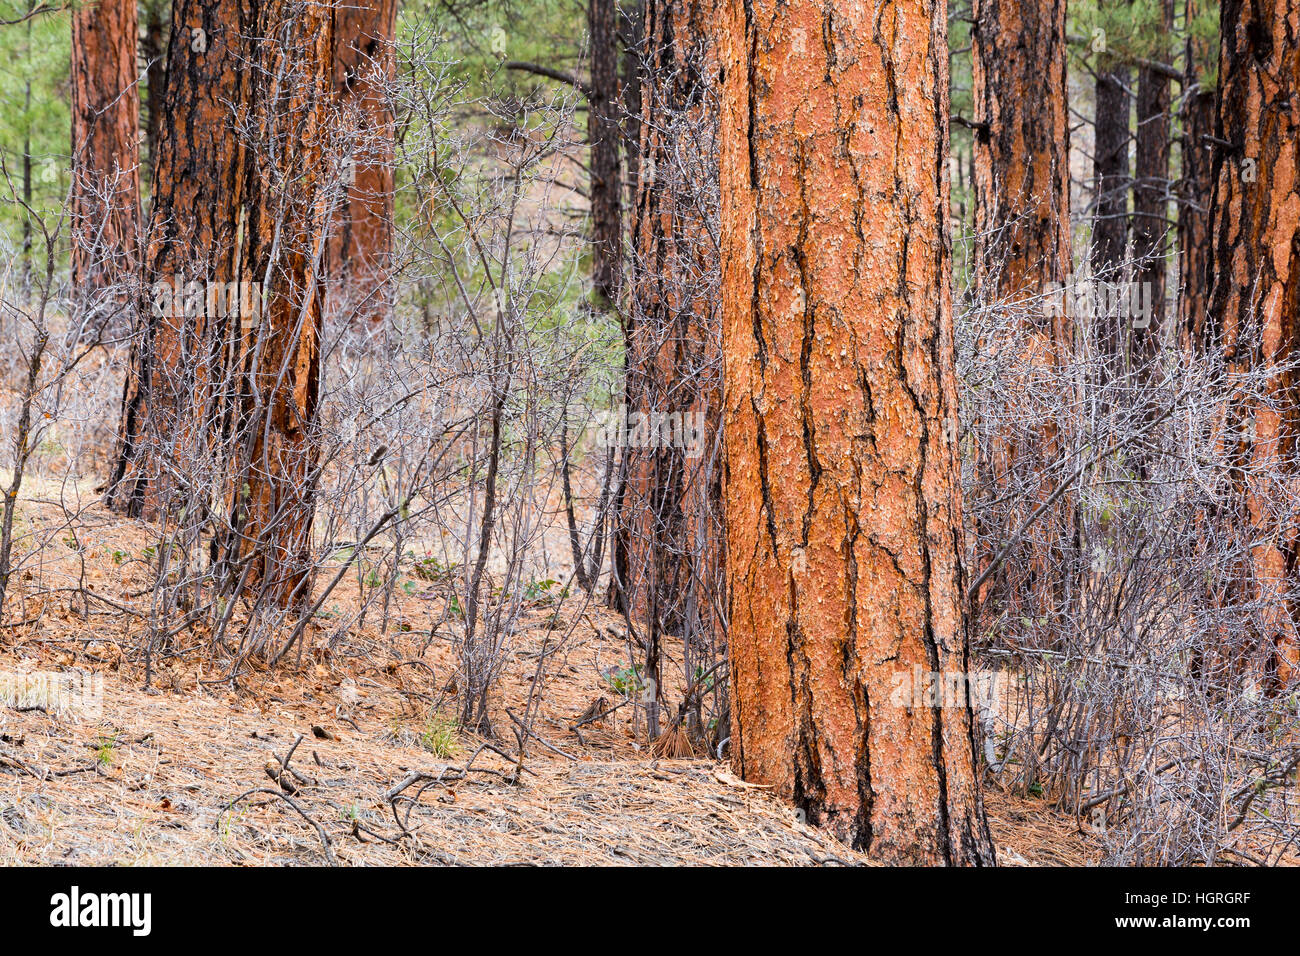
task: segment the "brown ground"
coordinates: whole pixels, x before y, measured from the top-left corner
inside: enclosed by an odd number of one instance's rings
[[[454,649],[445,629],[424,648],[430,624],[442,618],[442,599],[428,582],[413,577],[400,591],[388,634],[379,634],[373,613],[364,628],[329,652],[327,620],[313,637],[313,650],[296,669],[246,670],[232,682],[223,663],[206,656],[203,635],[184,637],[176,655],[158,664],[150,689],[135,651],[143,623],[119,607],[136,607],[150,571],[137,557],[149,543],[145,528],[93,506],[78,522],[87,588],[121,606],[92,601],[93,615],[83,619],[81,598],[63,590],[82,578],[79,556],[60,532],[22,583],[31,624],[0,633],[0,674],[80,669],[102,675],[104,691],[100,714],[22,709],[22,699],[0,700],[0,864],[419,864],[756,864],[867,863],[867,859],[799,821],[793,810],[712,759],[652,760],[623,708],[576,733],[569,727],[595,699],[621,700],[604,674],[630,659],[620,619],[571,597],[558,608],[542,599],[531,605],[514,639],[494,714],[500,750],[513,758],[519,750],[506,709],[521,712],[544,642],[564,641],[550,665],[534,730],[546,743],[530,740],[522,768],[453,728],[447,683],[454,670]],[[1088,835],[1038,801],[991,792],[987,800],[1000,860],[1009,864],[1083,864],[1097,857]],[[301,736],[282,789],[268,774]],[[356,606],[356,584],[337,603]],[[38,528],[45,510],[34,504]]]

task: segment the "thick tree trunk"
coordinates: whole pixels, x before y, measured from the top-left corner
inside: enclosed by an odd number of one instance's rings
[[[936,0],[894,0],[873,8],[841,0],[755,0],[722,5],[721,195],[727,530],[734,763],[746,779],[771,785],[844,841],[894,863],[992,863],[976,768],[972,712],[968,695],[934,707],[897,693],[901,679],[915,672],[963,673],[971,666],[963,628],[964,587],[946,177],[948,104],[946,6]]]
[[[721,346],[717,304],[718,260],[709,227],[717,215],[716,97],[709,84],[715,70],[708,39],[715,8],[713,0],[648,0],[645,6],[644,73],[640,94],[643,109],[632,233],[634,257],[630,272],[631,349],[627,366],[629,410],[642,416],[665,415],[677,428],[649,429],[653,444],[627,447],[627,481],[618,533],[626,538],[629,612],[645,622],[646,674],[661,688],[661,641],[665,634],[681,635],[688,660],[718,645],[720,628],[709,601],[718,591],[721,562],[720,444],[717,440],[721,406]],[[649,705],[648,726],[652,736],[659,731],[658,700]],[[695,670],[687,661],[688,680]]]
[[[72,16],[71,103],[73,164],[71,203],[72,275],[74,285],[85,295],[130,276],[138,267],[139,217],[138,125],[139,93],[136,82],[137,14],[136,0],[98,0],[77,8]]]
[[[163,514],[178,506],[211,510],[225,522],[216,542],[220,567],[232,572],[251,562],[246,580],[270,606],[289,607],[306,599],[311,580],[309,548],[316,473],[315,411],[319,386],[321,319],[330,198],[324,183],[325,129],[333,99],[333,14],[328,7],[275,0],[178,0],[173,17],[146,276],[151,283],[194,284],[197,300],[181,296],[151,313],[136,342],[123,414],[122,440],[109,500],[133,514]],[[228,481],[224,503],[209,499],[199,480],[214,481]],[[233,300],[214,299],[213,291],[237,290]]]
[[[1216,53],[1205,45],[1189,38],[1186,51],[1186,96],[1183,106],[1183,140],[1181,150],[1182,167],[1179,188],[1178,230],[1180,290],[1178,313],[1180,340],[1186,347],[1198,348],[1204,345],[1210,280],[1208,262],[1212,240],[1209,231],[1209,209],[1213,190],[1211,137],[1214,131],[1215,91],[1205,85],[1207,69]],[[1185,20],[1190,23],[1195,17],[1200,0],[1187,0]]]
[[[345,194],[331,239],[329,272],[337,306],[349,318],[381,324],[389,312],[389,281],[392,265],[393,170],[395,123],[387,93],[396,73],[395,39],[397,0],[364,0],[335,7],[334,81],[342,125],[354,142],[351,161],[344,164]]]
[[[223,378],[231,362],[224,345],[232,338],[226,327],[239,316],[187,315],[181,297],[154,302],[151,291],[160,283],[183,289],[193,281],[203,300],[207,284],[237,282],[238,242],[245,200],[243,131],[251,74],[244,63],[243,37],[251,27],[246,0],[177,0],[172,13],[167,59],[167,85],[162,104],[154,166],[153,196],[144,267],[145,301],[127,380],[118,448],[110,481],[109,504],[133,516],[154,515],[171,492],[168,461],[175,449],[198,431],[228,431],[224,407],[216,406],[208,385]]]
[[[317,422],[326,249],[332,205],[325,159],[334,99],[334,28],[332,8],[293,0],[265,0],[256,18],[259,39],[254,56],[259,70],[252,91],[252,126],[256,131],[256,147],[248,153],[249,212],[244,275],[266,282],[266,303],[259,324],[245,327],[240,355],[242,373],[238,431],[247,453],[231,483],[230,513],[235,531],[228,553],[254,566],[249,579],[273,607],[298,607],[310,596],[312,564],[310,547],[317,480],[318,435]]]
[[[1211,219],[1212,249],[1208,336],[1225,344],[1238,368],[1258,368],[1294,359],[1300,347],[1300,113],[1294,107],[1300,97],[1300,64],[1294,40],[1300,33],[1300,0],[1223,0],[1221,11],[1220,83],[1215,138],[1226,145],[1215,149]],[[1270,401],[1243,400],[1233,411],[1232,433],[1243,436],[1234,454],[1240,467],[1243,520],[1250,524],[1252,588],[1243,597],[1259,602],[1261,610],[1250,617],[1261,629],[1260,642],[1272,652],[1277,679],[1283,683],[1294,676],[1300,653],[1296,622],[1300,615],[1293,579],[1300,556],[1300,540],[1289,525],[1281,525],[1275,515],[1294,499],[1295,476],[1288,474],[1300,443],[1300,382],[1293,371],[1274,376]]]

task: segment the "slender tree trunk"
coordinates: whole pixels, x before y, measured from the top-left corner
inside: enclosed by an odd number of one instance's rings
[[[1186,50],[1186,95],[1183,107],[1183,138],[1181,152],[1182,164],[1178,216],[1178,238],[1181,293],[1178,300],[1180,339],[1186,347],[1197,348],[1205,344],[1205,331],[1209,292],[1208,260],[1212,241],[1209,231],[1209,210],[1213,188],[1211,139],[1214,131],[1215,91],[1207,86],[1206,72],[1215,52],[1189,35]],[[1189,24],[1196,17],[1200,0],[1186,0],[1186,20]]]
[[[897,695],[901,678],[914,672],[965,672],[970,666],[965,633],[946,168],[949,108],[945,5],[934,0],[896,0],[871,7],[842,0],[753,0],[722,5],[721,196],[728,562],[734,763],[747,780],[769,784],[840,838],[891,863],[992,863],[993,853],[980,797],[969,696],[931,707]]]
[[[151,184],[153,174],[156,170],[159,130],[163,117],[166,82],[168,26],[169,5],[166,0],[148,0],[144,3],[145,21],[140,43],[140,52],[145,64],[146,95],[144,99],[145,129],[148,180]]]
[[[1300,347],[1300,110],[1300,64],[1294,40],[1300,33],[1300,0],[1223,0],[1221,11],[1220,83],[1215,138],[1226,146],[1215,149],[1210,227],[1213,244],[1210,265],[1209,336],[1225,345],[1238,368],[1262,367],[1294,359]],[[1252,542],[1250,588],[1244,597],[1258,601],[1263,610],[1249,617],[1261,630],[1260,643],[1272,653],[1276,678],[1282,685],[1294,676],[1300,653],[1296,624],[1300,608],[1292,583],[1300,555],[1300,539],[1274,516],[1281,502],[1292,500],[1296,478],[1288,473],[1300,442],[1300,383],[1293,371],[1274,376],[1269,402],[1244,399],[1233,411],[1230,433],[1244,436],[1235,450],[1245,522],[1249,523]]]
[[[1128,197],[1131,181],[1129,158],[1131,98],[1127,88],[1131,78],[1131,70],[1126,66],[1114,64],[1099,71],[1097,75],[1094,154],[1094,179],[1095,183],[1094,220],[1091,259],[1093,274],[1099,277],[1115,278],[1115,272],[1126,257],[1128,240]]]
[[[717,5],[711,0],[646,0],[644,26],[644,78],[639,92],[643,110],[632,231],[633,263],[630,269],[630,319],[632,347],[627,368],[629,408],[644,421],[665,422],[643,430],[652,441],[627,448],[627,484],[619,531],[626,539],[630,613],[645,619],[646,675],[661,689],[661,647],[664,634],[681,635],[687,656],[716,645],[717,623],[708,603],[721,568],[719,447],[716,441],[721,409],[721,347],[717,303],[717,255],[709,226],[717,214],[716,136],[717,104],[709,79],[717,73],[707,40]],[[648,725],[652,737],[659,732],[658,696],[649,704]]]
[[[588,125],[591,155],[590,193],[593,258],[593,286],[598,307],[606,309],[617,304],[620,278],[622,230],[620,158],[619,142],[622,134],[620,118],[618,31],[618,0],[589,0],[588,8],[591,70]]]
[[[389,90],[396,74],[396,0],[362,0],[335,7],[334,83],[343,126],[354,139],[352,156],[343,166],[346,195],[340,209],[330,247],[330,278],[336,288],[338,305],[350,317],[381,324],[389,312],[389,279],[392,267],[393,172],[395,121],[389,102]]]
[[[224,376],[231,363],[223,344],[234,338],[227,326],[239,316],[207,316],[205,307],[187,318],[183,296],[153,298],[153,289],[169,286],[183,291],[192,282],[203,300],[207,284],[237,281],[239,230],[246,202],[243,139],[251,73],[246,67],[242,36],[252,29],[245,0],[177,0],[172,12],[167,67],[168,81],[160,112],[151,213],[145,258],[144,280],[148,297],[142,310],[141,327],[133,343],[117,449],[108,495],[110,505],[133,516],[155,515],[170,489],[166,464],[178,441],[200,429],[217,429],[226,409],[215,406],[208,385]]]
[[[1137,118],[1133,229],[1134,256],[1136,261],[1134,281],[1143,284],[1143,302],[1149,288],[1152,307],[1150,315],[1143,318],[1144,324],[1130,323],[1131,354],[1136,363],[1146,366],[1155,358],[1164,321],[1166,292],[1170,141],[1170,80],[1162,70],[1144,66],[1138,69]],[[1168,37],[1173,31],[1173,0],[1162,0],[1162,18],[1163,36]]]
[[[98,0],[79,7],[72,15],[71,105],[73,162],[73,183],[71,196],[72,272],[74,284],[84,292],[105,287],[134,272],[138,264],[139,220],[138,122],[139,94],[136,82],[137,12],[135,0]]]

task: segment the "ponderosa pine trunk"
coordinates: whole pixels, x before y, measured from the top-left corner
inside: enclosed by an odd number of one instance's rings
[[[1212,280],[1207,335],[1225,346],[1238,369],[1260,368],[1294,360],[1300,347],[1300,110],[1300,62],[1294,41],[1300,34],[1300,0],[1222,0],[1220,70],[1215,142],[1214,171],[1214,192],[1210,216]],[[1273,376],[1268,401],[1244,399],[1230,411],[1230,434],[1242,436],[1234,449],[1243,515],[1252,539],[1250,585],[1242,598],[1257,602],[1260,610],[1250,616],[1260,644],[1271,654],[1276,678],[1281,685],[1294,676],[1300,652],[1295,621],[1300,617],[1300,601],[1292,585],[1300,554],[1300,538],[1276,517],[1279,504],[1293,497],[1296,476],[1288,474],[1300,443],[1300,382],[1293,370]]]
[[[621,265],[622,238],[620,144],[622,129],[620,118],[618,28],[619,10],[617,0],[589,0],[588,8],[591,78],[588,100],[588,133],[590,148],[590,201],[593,289],[598,308],[607,309],[617,305]]]
[[[963,674],[971,665],[964,630],[964,583],[946,170],[949,114],[946,5],[935,0],[895,0],[872,7],[842,0],[754,0],[721,5],[721,202],[727,538],[734,764],[746,780],[770,785],[845,842],[892,863],[991,864],[993,853],[982,806],[969,695],[939,707],[898,696],[900,678],[915,671]]]
[[[93,0],[73,11],[70,73],[73,164],[70,207],[72,281],[83,296],[132,276],[139,263],[139,158],[138,139],[139,93],[136,81],[137,9],[135,0]]]
[[[179,0],[173,10],[163,122],[160,129],[146,278],[150,282],[194,284],[201,305],[195,312],[182,295],[162,309],[146,310],[146,323],[135,343],[124,408],[121,445],[109,500],[132,514],[160,515],[196,493],[183,472],[193,459],[205,470],[209,454],[222,469],[225,486],[199,505],[220,517],[213,530],[219,577],[237,575],[271,607],[288,608],[306,599],[310,585],[310,540],[316,473],[315,425],[330,196],[323,167],[333,98],[333,15],[329,7],[276,0]],[[215,308],[211,291],[232,288],[246,282],[256,290],[248,303],[242,293]],[[180,470],[177,488],[169,488],[167,477]]]
[[[1132,71],[1121,63],[1111,63],[1098,70],[1095,89],[1094,187],[1095,191],[1091,263],[1094,276],[1113,281],[1118,281],[1118,269],[1126,257],[1129,231],[1128,195],[1132,184],[1129,159],[1131,96],[1128,90]],[[1119,346],[1118,338],[1113,344]]]
[[[708,40],[716,5],[712,0],[647,0],[644,9],[642,104],[632,236],[633,259],[629,269],[631,346],[627,367],[629,411],[642,416],[662,415],[678,426],[646,431],[656,439],[648,446],[635,443],[626,448],[626,481],[617,533],[625,539],[629,615],[641,622],[646,645],[645,676],[662,688],[662,647],[665,634],[682,637],[688,680],[694,673],[692,662],[703,648],[715,648],[720,640],[719,620],[711,603],[717,594],[722,561],[720,423],[721,397],[721,347],[717,300],[717,256],[709,226],[717,212],[716,140],[717,102],[710,82],[716,71]],[[647,724],[652,737],[659,733],[659,699],[649,703]]]
[[[1041,296],[1053,285],[1068,282],[1071,270],[1069,219],[1069,123],[1066,80],[1066,0],[975,0],[972,36],[973,92],[976,128],[973,140],[977,293],[983,302]],[[1068,340],[1068,328],[1044,328],[1058,343]]]
[[[170,6],[167,0],[147,0],[142,5],[144,13],[144,26],[140,39],[140,53],[145,69],[144,125],[146,152],[148,159],[146,168],[150,184],[157,164],[158,136],[163,114],[166,83],[168,24]]]
[[[329,273],[336,298],[346,317],[380,325],[389,313],[389,280],[392,269],[395,119],[389,105],[389,89],[396,73],[396,0],[361,0],[334,8],[335,47],[333,53],[334,82],[341,123],[355,140],[351,161],[345,164],[345,191],[331,239]]]
[[[1170,79],[1164,71],[1155,66],[1143,65],[1138,70],[1134,196],[1132,225],[1135,266],[1134,281],[1143,285],[1142,301],[1146,301],[1146,289],[1150,290],[1151,311],[1141,324],[1130,322],[1131,358],[1136,363],[1146,367],[1155,357],[1164,321],[1166,291],[1170,142],[1171,113]],[[1173,0],[1162,0],[1161,15],[1162,38],[1169,36],[1173,29]],[[1162,54],[1169,44],[1161,45]]]
[[[159,283],[180,287],[237,281],[241,216],[245,207],[244,132],[251,73],[246,67],[243,37],[252,27],[246,0],[176,0],[172,10],[166,72],[168,79],[161,106],[153,168],[152,202],[143,273],[146,297],[129,364],[117,450],[108,490],[109,505],[131,516],[155,516],[172,491],[168,458],[198,430],[229,433],[229,409],[215,402],[209,386],[224,377],[231,360],[222,344],[232,339],[227,323],[240,321],[238,316],[188,316],[180,297],[155,306],[150,291]]]
[[[977,0],[973,6],[972,51],[975,131],[973,139],[976,299],[984,308],[1004,303],[1022,316],[1024,352],[1017,360],[1025,369],[1069,362],[1072,355],[1072,322],[1065,310],[1049,306],[1071,277],[1069,185],[1069,132],[1065,0]],[[977,597],[979,619],[1019,606],[1041,585],[1058,603],[1064,597],[1064,570],[1058,542],[1073,533],[1073,502],[1065,497],[1036,526],[1035,540],[1022,545],[1023,554],[1002,564]],[[988,486],[1006,487],[1005,474],[1033,459],[1045,476],[1061,451],[1055,430],[1049,425],[1030,448],[1016,447],[996,431],[978,448],[976,465]],[[1005,542],[1055,486],[1045,478],[1038,498],[996,510],[996,518],[979,521],[980,540]],[[985,342],[983,349],[1003,347],[999,342]]]
[[[251,126],[256,132],[255,147],[246,154],[249,212],[243,275],[266,282],[266,301],[258,325],[245,325],[239,352],[240,384],[237,433],[246,452],[230,482],[231,539],[227,544],[227,557],[253,564],[248,580],[272,607],[297,608],[310,596],[313,566],[311,551],[319,443],[317,424],[327,247],[333,203],[325,162],[334,98],[334,21],[331,7],[291,0],[262,0],[255,19],[259,38],[253,56],[258,68],[252,90]]]
[[[1179,187],[1178,227],[1179,268],[1181,289],[1178,299],[1179,342],[1192,349],[1204,346],[1210,280],[1208,264],[1212,240],[1209,231],[1209,211],[1213,190],[1211,146],[1215,119],[1215,91],[1209,84],[1208,71],[1217,53],[1208,45],[1189,35],[1186,47],[1186,77],[1182,119],[1181,172]],[[1185,22],[1191,23],[1196,16],[1201,0],[1187,0]]]

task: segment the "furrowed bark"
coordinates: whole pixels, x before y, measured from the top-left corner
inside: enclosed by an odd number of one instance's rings
[[[1210,216],[1212,281],[1206,333],[1225,346],[1239,369],[1264,367],[1292,358],[1300,347],[1300,113],[1294,108],[1300,93],[1300,60],[1295,53],[1300,30],[1300,0],[1223,0],[1221,11],[1220,89],[1215,139],[1214,173],[1214,193]],[[1242,597],[1259,602],[1261,612],[1250,616],[1260,644],[1272,653],[1274,676],[1283,685],[1295,675],[1300,652],[1296,623],[1300,608],[1291,580],[1300,558],[1300,539],[1272,515],[1294,497],[1295,477],[1289,474],[1300,439],[1300,382],[1293,371],[1276,374],[1268,401],[1243,400],[1230,411],[1232,433],[1245,436],[1232,451],[1246,478],[1238,478],[1243,520],[1249,524],[1253,540],[1249,589]]]
[[[170,286],[183,291],[194,282],[203,301],[207,284],[237,281],[237,243],[245,200],[243,124],[246,118],[250,72],[244,66],[243,36],[252,28],[247,0],[178,0],[173,9],[167,60],[167,83],[158,131],[151,213],[145,255],[141,326],[133,343],[118,441],[108,494],[109,505],[132,516],[155,515],[169,493],[167,461],[180,437],[216,425],[209,384],[223,376],[229,357],[211,347],[228,339],[226,324],[239,318],[206,315],[206,307],[187,317],[183,296],[154,298],[154,289]]]
[[[72,242],[71,261],[73,284],[85,295],[132,276],[139,264],[139,164],[138,135],[139,92],[136,79],[137,10],[135,0],[98,0],[79,7],[72,15],[71,99],[73,170],[70,210]]]
[[[1209,210],[1213,190],[1211,137],[1214,131],[1215,109],[1215,90],[1208,85],[1207,69],[1216,53],[1209,46],[1189,37],[1186,49],[1187,77],[1183,84],[1186,92],[1182,115],[1183,135],[1181,150],[1182,169],[1179,186],[1178,231],[1179,266],[1181,287],[1178,303],[1179,340],[1185,347],[1196,348],[1204,346],[1209,290],[1208,261],[1211,243],[1209,231]],[[1185,21],[1190,23],[1195,17],[1201,0],[1187,0]]]
[[[236,534],[228,550],[237,560],[253,562],[251,581],[274,607],[300,608],[309,597],[312,580],[311,542],[319,442],[316,414],[319,393],[325,259],[332,203],[324,162],[333,98],[333,17],[331,8],[288,0],[266,0],[257,15],[260,40],[254,48],[259,70],[251,95],[257,148],[248,152],[249,213],[244,268],[247,275],[266,284],[267,299],[258,323],[245,321],[241,329],[239,429],[248,453],[232,482],[229,509]]]
[[[629,411],[650,423],[626,448],[627,474],[618,534],[624,539],[629,613],[645,620],[646,676],[662,687],[660,648],[664,634],[681,635],[688,658],[719,643],[719,622],[709,599],[717,591],[722,560],[720,478],[721,342],[717,307],[716,246],[709,227],[717,208],[716,149],[717,103],[709,82],[717,67],[707,40],[716,6],[713,0],[647,0],[644,16],[644,77],[640,92],[642,115],[632,232],[633,263],[629,271],[631,347],[627,368]],[[652,737],[659,729],[657,700],[649,706],[648,724]]]
[[[1017,358],[1025,369],[1068,362],[1072,353],[1072,322],[1064,310],[1047,307],[1055,290],[1064,287],[1071,275],[1066,14],[1065,0],[977,0],[973,7],[972,53],[975,130],[973,141],[975,220],[975,295],[981,305],[1007,305],[1023,315],[1025,352]],[[1021,602],[1040,581],[1058,596],[1065,592],[1060,551],[1050,546],[1028,548],[1023,560],[1004,562],[978,596],[979,619]],[[977,465],[991,486],[1006,485],[1002,477],[1027,456],[1043,461],[1042,471],[1060,453],[1059,442],[1050,425],[1030,448],[1015,447],[995,433],[977,452]],[[981,540],[1004,538],[1055,486],[1045,479],[1038,497],[1000,515],[1008,527],[981,526]],[[1073,500],[1065,499],[1040,529],[1040,538],[1055,542],[1073,534]],[[986,342],[984,349],[999,348],[999,343]]]
[[[1146,367],[1155,356],[1164,322],[1166,289],[1170,142],[1170,79],[1163,71],[1146,66],[1139,68],[1136,104],[1137,129],[1136,138],[1133,223],[1134,254],[1136,263],[1134,280],[1150,287],[1152,310],[1146,325],[1133,325],[1130,330],[1132,360]],[[1173,31],[1173,0],[1162,0],[1162,26],[1166,37]]]
[[[871,8],[847,1],[753,0],[722,5],[720,56],[725,79],[720,120],[727,529],[734,764],[747,780],[769,784],[845,841],[891,863],[991,863],[993,855],[980,797],[969,697],[951,707],[919,706],[894,694],[904,673],[965,671],[970,665],[963,624],[963,582],[946,170],[949,110],[945,5],[932,0],[897,0]]]
[[[373,325],[382,323],[389,313],[389,279],[392,268],[393,173],[395,122],[389,102],[389,89],[396,72],[395,36],[397,0],[359,0],[336,7],[333,77],[341,121],[355,141],[350,161],[344,164],[346,192],[331,236],[329,272],[337,306],[347,316]]]

